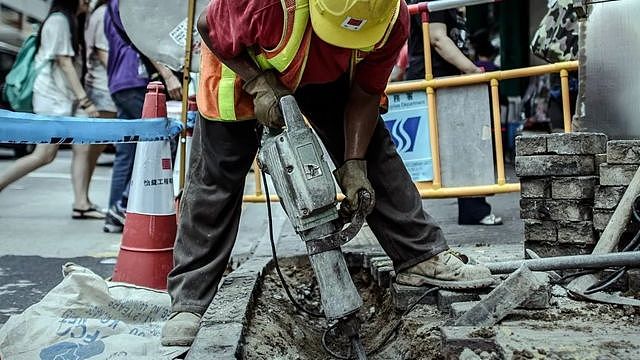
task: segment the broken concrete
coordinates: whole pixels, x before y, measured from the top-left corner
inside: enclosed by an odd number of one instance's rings
[[[638,169],[638,165],[615,165],[607,163],[600,165],[600,185],[607,186],[628,186],[633,178],[635,174]]]
[[[551,182],[549,178],[524,178],[520,180],[521,186],[521,198],[551,198]]]
[[[552,198],[557,199],[594,199],[595,188],[598,180],[597,176],[582,176],[580,177],[553,177],[551,183],[551,190]]]
[[[534,199],[520,199],[521,214],[520,215],[522,219],[550,220],[571,221],[586,221],[592,219],[592,202],[588,200],[556,200]]]
[[[477,292],[465,292],[457,291],[439,290],[437,296],[437,305],[439,310],[443,312],[450,313],[451,311],[451,306],[456,303],[476,301],[480,299],[480,294]]]
[[[608,142],[607,147],[607,162],[611,164],[640,164],[640,140],[613,140]]]
[[[541,286],[540,282],[536,277],[526,266],[523,266],[513,273],[503,282],[487,295],[487,297],[481,301],[461,317],[454,322],[458,326],[490,326],[496,323],[509,314],[509,312],[517,307],[530,296],[533,291]]]
[[[594,157],[589,155],[534,155],[532,156],[517,156],[515,166],[517,176],[522,177],[559,176],[570,176],[595,175]]]
[[[541,155],[547,153],[547,147],[546,138],[542,136],[517,136],[515,142],[516,154],[517,156],[532,155]]]
[[[601,186],[601,185],[596,188],[594,202],[594,209],[614,210],[617,206],[622,198],[626,190],[626,186]]]
[[[562,155],[572,155],[585,154],[593,155],[606,152],[607,150],[607,137],[605,134],[595,133],[580,133],[559,133],[546,135],[547,147],[547,152]]]
[[[405,311],[428,291],[432,287],[415,287],[398,284],[394,282],[391,286],[391,295],[395,309],[398,311]],[[437,304],[437,296],[436,291],[422,298],[420,304]]]

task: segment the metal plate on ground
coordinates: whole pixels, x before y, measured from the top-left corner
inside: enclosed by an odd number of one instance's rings
[[[440,148],[440,161],[443,186],[448,187],[486,185],[495,184],[490,108],[489,89],[487,85],[473,85],[460,87],[438,89],[436,94],[438,129]]]
[[[176,71],[181,70],[185,61],[185,48],[186,44],[188,1],[182,0],[164,0],[160,2],[153,0],[120,0],[120,14],[126,32],[136,47],[148,57],[161,63]],[[195,24],[199,15],[204,11],[209,1],[205,0],[197,0],[195,13],[192,64],[191,72],[199,72],[199,67],[201,40],[200,36],[195,29]]]
[[[640,122],[637,118],[640,113],[640,74],[637,63],[640,52],[640,42],[637,35],[640,31],[640,1],[615,1],[592,5],[586,26],[586,58],[581,58],[582,68],[585,72],[585,111],[586,117],[580,122],[581,130],[603,132],[611,138],[620,138],[631,139],[640,137]]]

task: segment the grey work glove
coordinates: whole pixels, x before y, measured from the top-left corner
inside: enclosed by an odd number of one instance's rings
[[[351,159],[346,161],[344,164],[334,171],[334,175],[343,193],[346,197],[343,201],[340,210],[341,216],[351,218],[357,209],[360,201],[358,191],[365,190],[371,194],[371,204],[364,210],[366,215],[370,214],[373,209],[375,202],[375,194],[371,184],[367,177],[367,169],[366,160]]]
[[[244,83],[243,88],[247,93],[253,95],[254,101],[254,111],[258,122],[264,126],[277,129],[284,127],[284,118],[281,111],[279,101],[281,97],[291,94],[291,91],[284,86],[278,79],[274,73],[270,71],[266,71]]]

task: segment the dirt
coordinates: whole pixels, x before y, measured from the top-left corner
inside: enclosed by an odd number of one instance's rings
[[[599,359],[602,354],[622,359],[637,358],[640,341],[628,335],[635,333],[640,323],[640,309],[629,307],[581,302],[570,299],[562,289],[556,286],[552,306],[548,309],[540,311],[529,311],[517,310],[496,327],[479,329],[471,336],[485,338],[494,338],[513,359],[566,359],[570,358]],[[277,274],[273,271],[266,275],[251,316],[245,339],[244,359],[332,359],[322,347],[321,338],[329,325],[324,318],[315,318],[296,310],[287,297],[280,284]],[[427,359],[443,359],[439,327],[453,320],[431,305],[419,305],[409,314],[403,318],[397,334],[378,354],[370,355],[368,359]],[[359,315],[362,322],[361,334],[365,348],[369,350],[378,346],[401,318],[394,308],[388,291],[379,288],[365,271],[354,270],[352,277],[364,301]],[[282,260],[281,267],[294,297],[306,308],[316,312],[321,312],[319,291],[306,257]],[[327,336],[329,345],[333,351],[346,355],[349,345],[331,331]],[[562,334],[575,334],[590,346],[573,345],[573,340]],[[496,353],[476,353],[480,358],[490,360],[505,357]],[[500,335],[502,326],[519,330],[511,336]]]
[[[266,275],[250,321],[245,340],[244,359],[327,359],[331,358],[322,347],[321,339],[329,324],[322,318],[318,319],[295,310],[281,286],[277,274],[273,271]],[[419,305],[408,315],[403,318],[397,335],[379,353],[369,356],[369,359],[442,359],[440,337],[438,327],[444,324],[447,316],[438,311],[434,306]],[[401,318],[394,308],[388,291],[380,289],[366,272],[353,272],[352,277],[363,299],[364,304],[359,315],[362,325],[361,334],[365,348],[369,350],[378,346]],[[311,267],[305,259],[289,259],[281,262],[281,267],[294,297],[306,308],[317,312],[321,311],[319,292]],[[346,342],[331,332],[327,335],[328,344],[334,352],[345,355],[349,348]]]

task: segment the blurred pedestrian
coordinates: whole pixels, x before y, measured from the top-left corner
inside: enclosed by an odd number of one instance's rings
[[[432,56],[432,71],[434,77],[449,76],[464,74],[479,73],[484,70],[476,65],[468,58],[468,34],[464,17],[455,9],[450,9],[430,13],[429,23],[431,52]],[[458,224],[463,225],[502,225],[502,219],[491,212],[491,205],[487,202],[485,197],[463,197],[458,199]],[[409,40],[409,67],[406,74],[406,80],[424,79],[425,72],[422,23],[420,15],[413,15],[411,21],[411,30]],[[409,0],[408,3],[417,3],[417,0]]]
[[[117,117],[121,119],[137,119],[141,117],[147,85],[152,78],[153,74],[157,72],[165,84],[170,98],[174,100],[181,100],[181,82],[168,68],[149,59],[140,52],[128,37],[121,21],[119,9],[119,0],[110,0],[106,9],[104,23],[105,34],[108,41],[108,62],[107,69],[109,90],[117,110]],[[126,209],[128,200],[129,186],[132,174],[136,147],[136,143],[123,143],[115,145],[116,151],[112,173],[112,178],[109,201],[109,208],[102,231],[113,233],[118,233],[123,231]]]
[[[35,57],[35,66],[39,71],[35,80],[33,92],[33,109],[36,114],[55,116],[72,116],[81,115],[95,117],[99,115],[98,109],[88,97],[81,83],[82,65],[82,50],[83,46],[80,34],[81,24],[80,17],[87,12],[89,0],[53,0],[47,16],[39,30],[37,38],[37,51]],[[73,145],[71,177],[74,195],[72,219],[103,219],[105,215],[98,206],[91,202],[88,195],[90,180],[94,170],[97,156],[92,155],[91,145]],[[59,148],[59,144],[38,144],[32,154],[19,159],[0,176],[0,190],[34,170],[50,163],[55,159]]]

